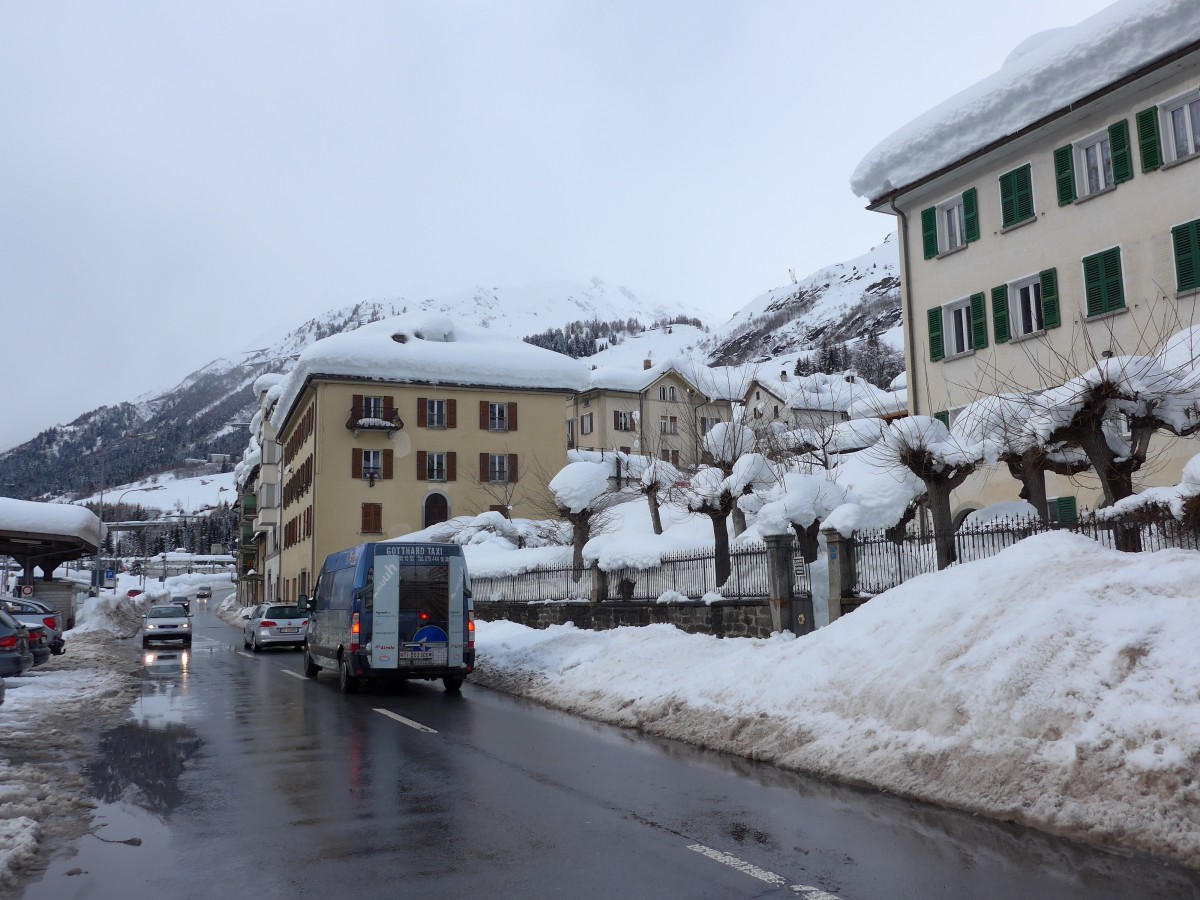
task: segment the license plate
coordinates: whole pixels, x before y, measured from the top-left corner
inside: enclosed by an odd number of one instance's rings
[[[297,627],[281,627],[276,630],[280,633],[297,633],[300,629]]]
[[[434,651],[398,651],[397,658],[404,660],[432,660],[434,657]]]

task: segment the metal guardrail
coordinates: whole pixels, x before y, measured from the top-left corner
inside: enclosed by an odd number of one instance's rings
[[[607,572],[607,591],[601,600],[654,601],[669,592],[676,592],[694,600],[718,590],[715,581],[715,554],[709,552],[666,554],[658,567],[640,569],[624,567]],[[517,575],[472,577],[472,590],[476,602],[499,601],[529,602],[570,600],[587,601],[592,597],[594,571],[585,567],[576,580],[574,567],[567,565],[533,569]],[[749,544],[731,551],[731,574],[719,592],[727,600],[764,600],[768,598],[768,552],[765,544]],[[808,568],[803,562],[797,545],[793,545],[793,593],[807,593],[811,591]]]

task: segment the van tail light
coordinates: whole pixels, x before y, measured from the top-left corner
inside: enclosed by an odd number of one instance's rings
[[[351,629],[350,648],[351,652],[358,652],[361,648],[360,638],[361,632],[360,612],[353,612],[351,622]]]
[[[15,635],[0,638],[0,649],[12,649],[18,647],[18,637]]]
[[[50,616],[43,618],[43,623],[49,628],[56,631],[58,630],[56,618],[53,616]]]
[[[475,620],[473,611],[468,611],[467,634],[467,649],[473,649],[475,642]]]
[[[269,620],[261,620],[259,624],[264,628],[277,627],[277,623],[273,621]]]

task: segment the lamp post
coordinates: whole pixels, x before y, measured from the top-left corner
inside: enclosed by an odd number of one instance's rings
[[[104,538],[104,495],[106,488],[106,468],[108,447],[102,444],[99,451],[101,464],[100,477],[99,508],[98,518],[100,522],[99,535],[94,567],[93,578],[95,596],[99,595],[103,584],[100,567],[102,560],[102,546]],[[148,432],[128,435],[118,439],[116,443],[131,438],[154,438],[156,433]],[[134,489],[129,490],[144,490],[159,489],[161,485],[154,488]]]

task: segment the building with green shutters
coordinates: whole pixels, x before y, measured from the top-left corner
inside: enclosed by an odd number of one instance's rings
[[[1200,4],[1187,0],[1150,4],[1122,1],[1076,26],[1033,36],[1014,51],[999,72],[950,99],[885,139],[859,165],[850,183],[872,210],[895,216],[899,230],[910,412],[952,421],[965,405],[985,394],[1034,391],[1059,384],[1109,356],[1151,353],[1163,339],[1200,321]],[[1200,442],[1157,435],[1139,478],[1143,484],[1177,484],[1183,463],[1200,450]],[[1020,484],[1004,471],[977,472],[954,496],[957,516],[996,500],[1015,499]],[[1094,505],[1099,495],[1094,478],[1050,479],[1051,515],[1072,516],[1077,505]]]

